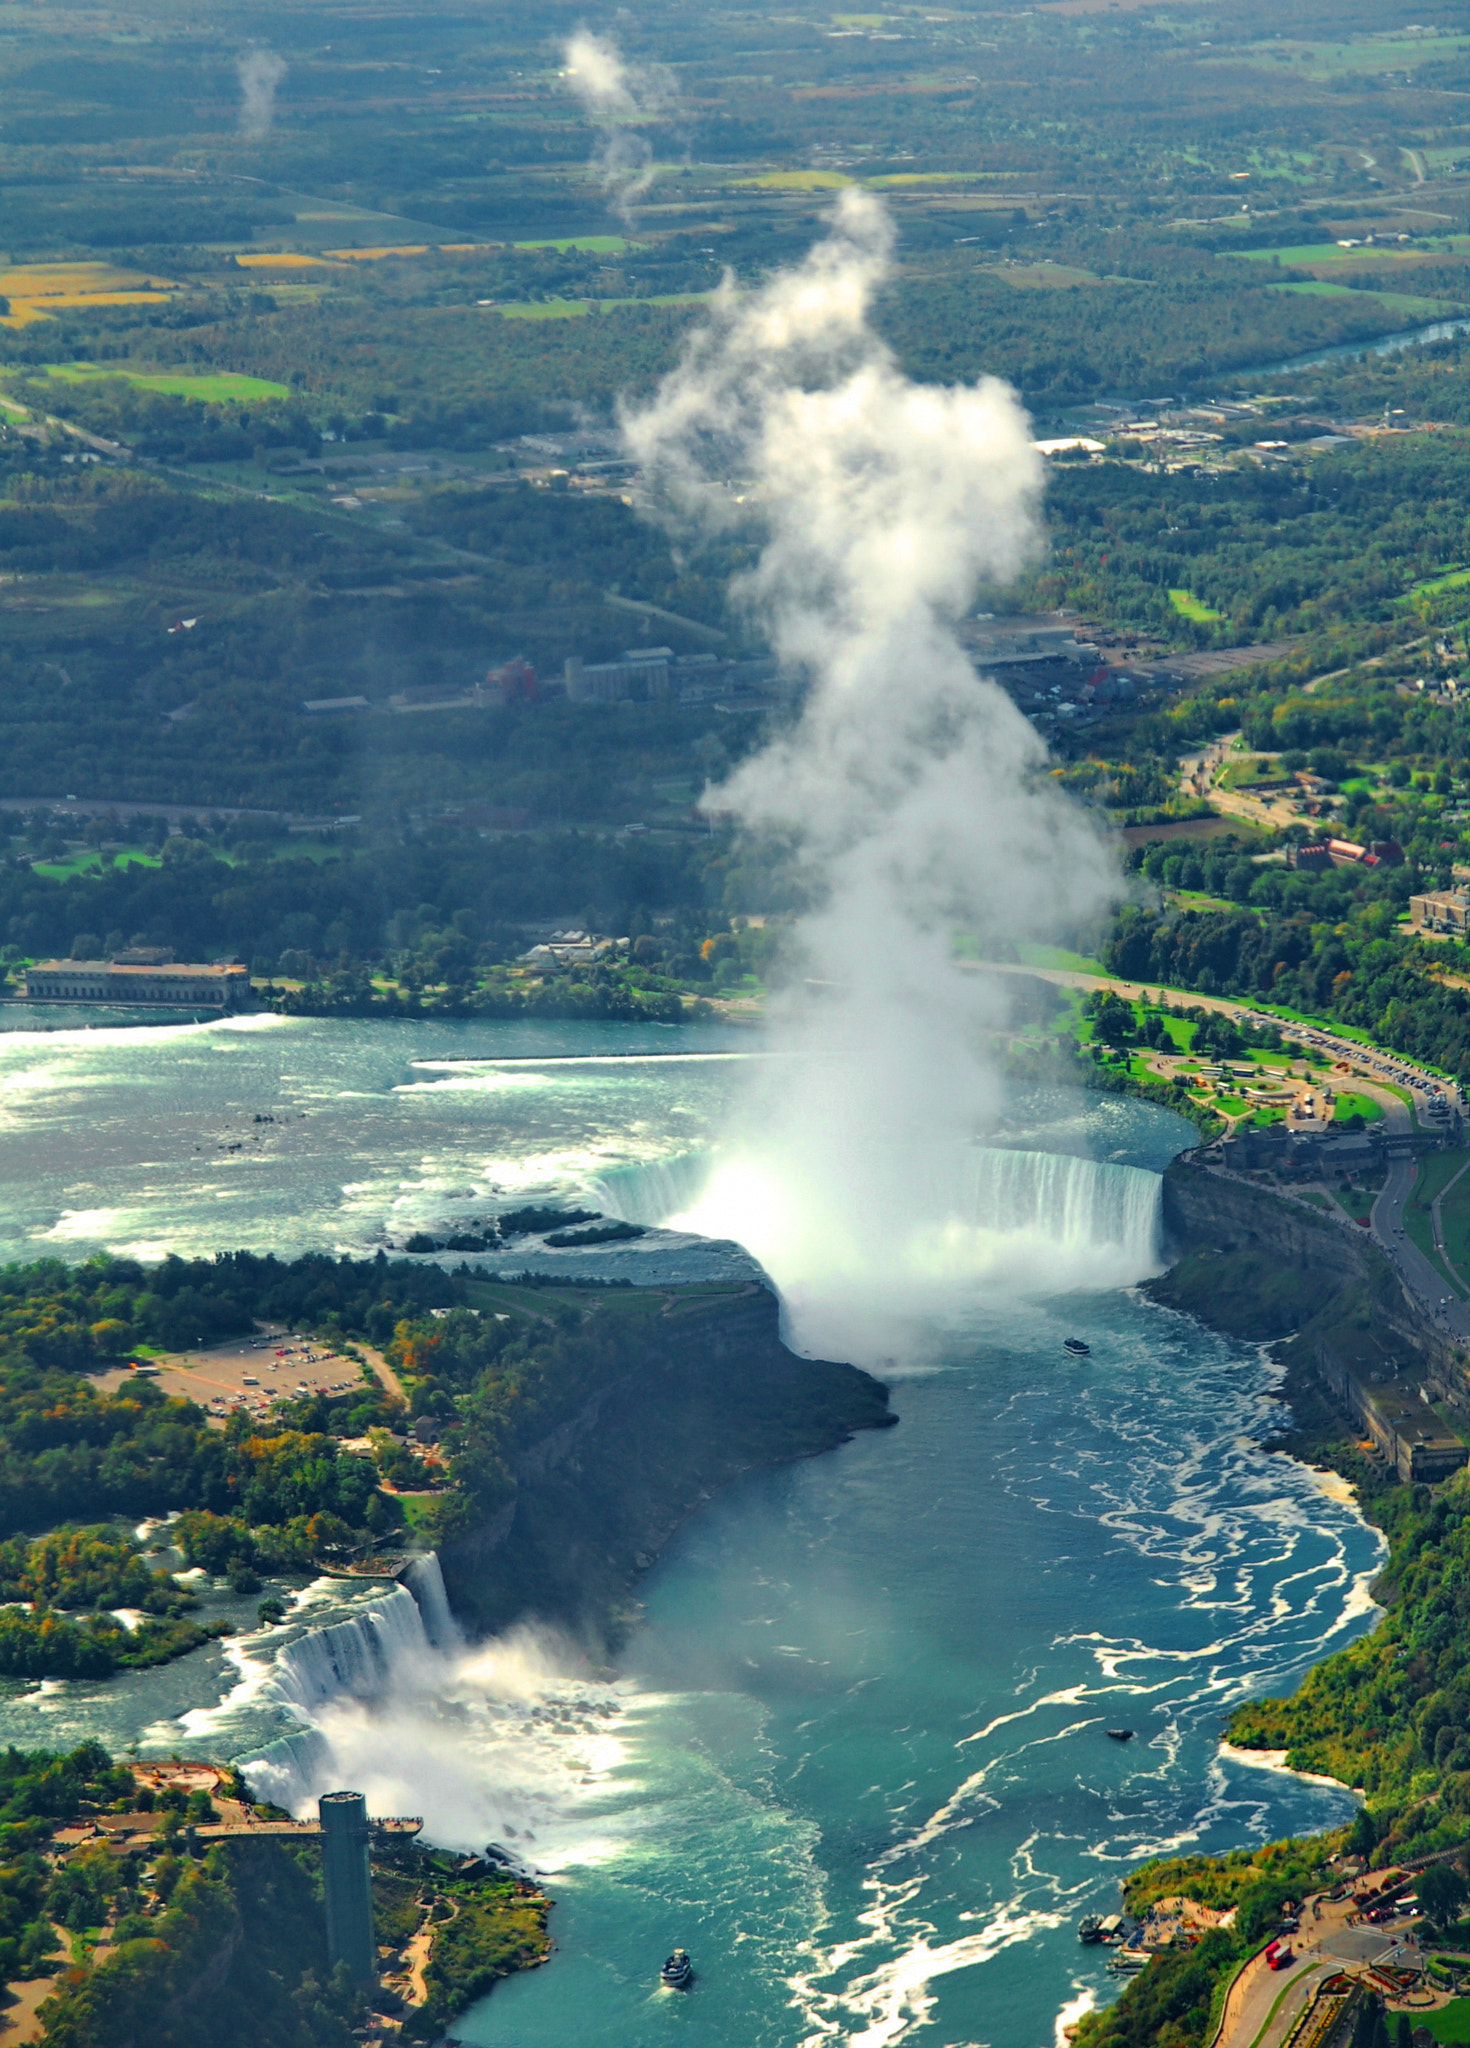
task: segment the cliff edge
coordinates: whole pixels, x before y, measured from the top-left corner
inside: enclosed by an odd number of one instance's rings
[[[447,1543],[440,1551],[446,1586],[455,1615],[475,1630],[498,1631],[530,1614],[606,1641],[627,1624],[631,1588],[689,1513],[744,1473],[831,1450],[859,1431],[895,1424],[884,1385],[851,1365],[800,1357],[781,1342],[778,1301],[762,1286],[737,1290],[665,1289],[655,1312],[639,1318],[636,1358],[555,1429],[521,1449],[514,1462],[514,1494],[494,1514]]]

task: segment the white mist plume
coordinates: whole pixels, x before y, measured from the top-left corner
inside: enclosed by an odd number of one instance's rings
[[[1042,466],[1015,394],[994,378],[954,389],[912,384],[868,324],[869,305],[891,268],[892,224],[879,201],[846,191],[824,239],[799,267],[744,298],[729,284],[648,407],[624,420],[627,438],[667,518],[707,529],[760,521],[762,552],[736,593],[767,630],[779,658],[811,679],[801,719],[705,798],[706,807],[790,844],[816,905],[798,924],[802,978],[773,1010],[774,1050],[796,1057],[769,1061],[687,1225],[748,1244],[781,1287],[802,1341],[872,1356],[893,1338],[872,1324],[879,1305],[933,1304],[936,1288],[996,1267],[996,1234],[963,1220],[953,1201],[968,1150],[1002,1107],[1003,1078],[978,1036],[1005,1023],[1000,979],[963,972],[951,957],[955,931],[975,933],[985,958],[1020,941],[1059,937],[1108,900],[1113,864],[1098,834],[1047,778],[1044,746],[1002,690],[976,675],[954,631],[983,586],[1005,584],[1038,550]]]
[[[242,95],[239,120],[240,131],[248,137],[257,139],[267,134],[272,124],[276,92],[289,67],[278,54],[266,48],[253,48],[237,60],[236,68]]]
[[[579,29],[564,45],[565,75],[599,133],[599,144],[593,159],[605,188],[622,214],[650,188],[654,178],[653,147],[639,128],[665,111],[676,97],[676,83],[664,67],[629,65],[614,42],[585,29]]]

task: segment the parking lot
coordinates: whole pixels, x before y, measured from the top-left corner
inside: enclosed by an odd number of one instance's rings
[[[185,1396],[199,1403],[219,1424],[236,1409],[264,1418],[276,1400],[318,1391],[334,1392],[347,1390],[360,1382],[361,1372],[356,1362],[294,1332],[268,1328],[251,1338],[151,1359],[135,1368],[116,1368],[98,1378],[101,1389],[112,1392],[129,1382],[145,1377],[167,1394]]]

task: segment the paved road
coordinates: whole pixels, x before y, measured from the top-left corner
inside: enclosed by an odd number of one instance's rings
[[[1470,1303],[1451,1291],[1447,1279],[1416,1246],[1403,1227],[1403,1213],[1419,1169],[1413,1158],[1398,1158],[1391,1160],[1385,1184],[1371,1211],[1371,1229],[1420,1307],[1440,1328],[1460,1338],[1470,1337]]]

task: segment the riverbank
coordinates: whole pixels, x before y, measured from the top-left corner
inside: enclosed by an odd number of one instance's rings
[[[1213,2035],[1224,1985],[1271,1932],[1288,1902],[1339,1882],[1348,1848],[1368,1870],[1470,1851],[1470,1740],[1462,1733],[1470,1685],[1470,1610],[1458,1590],[1470,1564],[1470,1476],[1465,1467],[1470,1358],[1423,1315],[1369,1235],[1230,1174],[1180,1160],[1165,1175],[1164,1221],[1173,1263],[1147,1290],[1153,1299],[1235,1334],[1271,1344],[1284,1369],[1279,1393],[1294,1421],[1276,1446],[1351,1481],[1363,1513],[1387,1538],[1388,1558],[1372,1589],[1385,1613],[1372,1633],[1314,1666],[1294,1695],[1248,1700],[1229,1716],[1222,1754],[1251,1753],[1302,1778],[1352,1787],[1365,1802],[1350,1830],[1282,1842],[1264,1854],[1182,1858],[1141,1866],[1125,1887],[1131,1905],[1163,1888],[1235,1910],[1235,1922],[1182,1953],[1156,1956],[1114,2007],[1085,2016],[1073,2036],[1079,2048],[1131,2048],[1200,2043]]]

